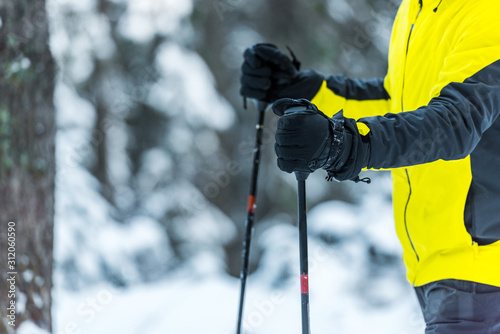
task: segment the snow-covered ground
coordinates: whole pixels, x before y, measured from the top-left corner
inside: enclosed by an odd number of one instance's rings
[[[235,333],[235,329],[239,286],[238,280],[219,275],[201,279],[181,276],[176,278],[123,290],[117,290],[109,286],[99,286],[77,293],[60,291],[56,292],[55,316],[57,333],[62,334],[76,333],[95,334],[106,333],[141,334],[179,333],[186,334],[204,333],[209,334],[226,334]],[[315,270],[311,278],[311,329],[313,333],[342,333],[346,334],[367,333],[399,334],[422,333],[423,327],[419,312],[408,288],[397,285],[388,277],[373,288],[379,293],[387,292],[391,299],[398,299],[388,306],[367,305],[361,297],[352,294],[352,278],[340,267],[329,267],[328,264],[333,264],[334,258],[321,263],[325,268]],[[255,282],[256,277],[250,277],[246,301],[244,325],[247,333],[273,334],[280,333],[301,333],[300,306],[300,297],[298,284],[292,284],[282,289],[271,289],[264,284]]]
[[[191,268],[185,268],[167,279],[149,284],[138,284],[126,289],[119,289],[103,283],[74,293],[56,286],[54,297],[54,314],[57,334],[80,333],[91,334],[110,333],[135,334],[178,333],[189,334],[202,333],[225,334],[234,333],[239,292],[239,280],[230,277],[221,272],[202,276],[193,276]],[[337,247],[329,248],[313,239],[310,245],[311,326],[313,333],[339,333],[352,334],[361,333],[406,334],[423,332],[423,325],[416,301],[408,284],[394,271],[367,277],[363,252],[365,245],[360,241]],[[293,239],[297,237],[295,229],[288,226],[277,226],[266,237],[266,242],[275,244],[266,255],[264,264],[257,272],[249,276],[246,297],[244,327],[247,333],[271,334],[280,333],[300,333],[300,292],[297,275],[292,276],[285,284],[276,285],[280,266],[299,254]]]
[[[406,334],[423,332],[423,322],[411,288],[404,278],[404,269],[398,255],[400,250],[393,230],[390,204],[382,197],[367,193],[366,200],[357,206],[335,201],[322,203],[309,211],[309,252],[311,308],[311,326],[313,333],[341,333]],[[54,291],[54,314],[56,333],[106,334],[111,333],[134,334],[178,333],[187,334],[203,333],[224,334],[234,333],[239,294],[239,280],[226,275],[219,259],[212,254],[201,254],[166,278],[152,283],[141,283],[136,280],[127,288],[119,288],[103,282],[75,291],[68,289],[62,284],[56,284]],[[295,226],[279,224],[267,229],[257,241],[264,250],[259,269],[248,277],[244,323],[245,333],[265,334],[286,333],[301,333],[298,269],[298,232]],[[81,250],[81,254],[115,253],[122,250],[122,254],[107,260],[119,267],[127,268],[130,264],[126,247],[117,247],[117,243],[137,237],[139,231],[131,229],[118,235],[115,242],[101,243],[99,249]],[[372,186],[382,192],[387,180],[382,178]],[[93,230],[94,235],[85,237],[99,239],[105,231]],[[149,246],[147,239],[142,238],[136,248]],[[379,254],[370,254],[370,246],[378,250]],[[111,231],[119,232],[116,225]]]

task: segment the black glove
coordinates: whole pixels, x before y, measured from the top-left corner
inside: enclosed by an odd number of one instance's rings
[[[246,49],[244,53],[244,61],[241,68],[242,72],[240,80],[241,84],[240,93],[244,96],[266,102],[273,102],[278,99],[286,97],[293,98],[303,98],[312,99],[319,89],[323,81],[323,76],[317,72],[312,70],[304,71],[299,71],[300,64],[292,53],[293,61],[273,44],[257,44]]]
[[[340,112],[335,118],[329,118],[317,109],[315,105],[304,99],[296,100],[284,98],[277,101],[272,106],[274,113],[281,117],[278,121],[277,130],[275,136],[276,140],[275,151],[278,157],[278,167],[282,170],[289,173],[297,171],[311,173],[320,168],[327,170],[329,179],[361,181],[358,176],[362,168],[367,167],[369,156],[369,141],[360,135],[355,120],[343,117]]]

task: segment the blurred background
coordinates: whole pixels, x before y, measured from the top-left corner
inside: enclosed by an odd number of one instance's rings
[[[57,68],[54,98],[56,113],[56,152],[53,295],[52,317],[54,333],[123,333],[235,334],[239,289],[240,262],[257,113],[252,103],[244,111],[239,90],[239,70],[244,49],[257,42],[273,43],[284,49],[289,45],[305,69],[313,68],[325,74],[342,73],[355,78],[384,77],[390,32],[400,0],[47,0],[49,43]],[[324,181],[325,173],[320,171],[308,178],[311,323],[313,333],[420,333],[424,327],[412,290],[406,280],[399,244],[393,228],[390,174],[365,172],[373,180],[372,185]],[[247,285],[244,326],[245,333],[301,333],[295,177],[277,170],[273,149],[276,118],[269,110],[266,116],[250,274]],[[34,326],[26,324],[23,333],[38,333]]]

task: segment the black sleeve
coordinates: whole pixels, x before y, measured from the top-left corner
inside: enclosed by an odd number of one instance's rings
[[[438,97],[432,99],[428,105],[413,111],[359,119],[370,128],[368,136],[370,147],[369,151],[368,168],[392,168],[423,164],[441,159],[446,160],[454,160],[464,158],[472,152],[480,140],[483,133],[495,122],[500,112],[500,60],[484,68],[471,77],[461,83],[453,82],[443,88]]]
[[[327,87],[337,95],[341,96],[347,99],[356,100],[372,100],[389,99],[390,97],[384,86],[384,78],[366,79],[352,79],[348,78],[343,75],[332,75],[325,78],[327,83]]]

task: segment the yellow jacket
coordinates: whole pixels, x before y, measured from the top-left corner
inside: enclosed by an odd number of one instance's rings
[[[342,108],[344,117],[357,119],[360,132],[370,144],[369,169],[391,168],[393,180],[393,202],[397,233],[403,247],[408,280],[416,286],[442,279],[459,279],[500,286],[500,119],[500,1],[494,0],[403,0],[395,20],[389,52],[388,73],[384,79],[352,80],[340,75],[326,77],[320,89],[311,102],[330,117]]]

